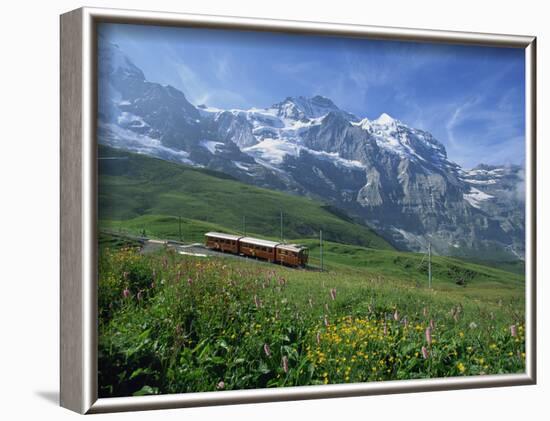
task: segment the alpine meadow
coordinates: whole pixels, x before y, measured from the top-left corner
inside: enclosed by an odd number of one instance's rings
[[[104,23],[99,25],[98,66],[98,296],[99,396],[111,397],[521,373],[525,372],[525,164],[524,159],[523,58],[506,48],[448,46],[368,40],[191,28],[160,28],[141,49],[135,43],[153,27]]]

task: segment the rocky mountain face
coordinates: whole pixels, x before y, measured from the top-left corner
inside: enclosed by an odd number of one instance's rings
[[[467,171],[448,159],[445,147],[428,132],[413,128],[383,113],[377,120],[361,119],[339,108],[327,97],[290,97],[267,108],[221,110],[203,105],[193,106],[178,89],[147,81],[143,73],[115,45],[100,41],[99,60],[99,110],[98,133],[99,141],[108,145],[187,164],[223,171],[244,182],[317,198],[334,206],[374,229],[398,247],[410,250],[425,250],[429,241],[438,254],[484,257],[492,260],[522,258],[524,254],[524,201],[522,168],[481,166]]]

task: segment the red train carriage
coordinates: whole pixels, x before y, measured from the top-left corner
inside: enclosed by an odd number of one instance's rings
[[[272,262],[276,262],[276,247],[279,243],[267,240],[264,240],[251,237],[241,237],[239,241],[240,254],[247,256],[260,258]]]
[[[237,254],[239,253],[239,240],[241,236],[215,232],[209,232],[205,234],[206,240],[205,245],[209,248],[215,250]]]
[[[294,267],[306,265],[308,260],[308,248],[294,244],[286,244],[250,237],[246,237],[216,232],[210,232],[205,234],[206,239],[205,243],[206,247],[214,250],[263,259],[270,262],[283,264]]]
[[[279,244],[276,248],[276,262],[284,264],[291,266],[306,266],[308,259],[308,248],[294,244]]]

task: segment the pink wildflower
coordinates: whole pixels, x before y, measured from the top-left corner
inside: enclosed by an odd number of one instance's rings
[[[324,317],[324,324],[327,328],[329,326],[329,322],[326,314]]]
[[[431,329],[429,326],[425,331],[425,335],[426,341],[428,345],[431,345],[432,341]]]
[[[330,291],[330,296],[333,301],[336,299],[336,288],[332,288]]]
[[[130,295],[130,290],[127,288],[123,290],[123,296],[124,298],[128,298]]]
[[[225,384],[223,380],[219,382],[218,383],[216,387],[218,390],[223,390],[225,388]]]
[[[517,337],[517,329],[516,325],[511,325],[510,328],[510,332],[512,337]]]
[[[320,332],[317,332],[316,337],[316,341],[318,346],[320,343]]]
[[[269,345],[266,342],[263,347],[265,355],[268,357],[272,356],[271,355],[271,353]]]
[[[400,319],[400,315],[397,309],[396,309],[393,315],[393,317],[395,321],[399,321]]]
[[[287,356],[283,356],[282,359],[282,367],[284,372],[287,373],[288,373],[289,369],[288,364],[288,360]]]
[[[424,346],[422,346],[421,350],[423,358],[426,359],[430,358],[429,357],[429,353],[426,347]]]

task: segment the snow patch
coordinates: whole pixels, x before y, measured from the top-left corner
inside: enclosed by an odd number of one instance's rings
[[[200,145],[205,148],[212,154],[216,154],[218,145],[223,145],[223,143],[222,142],[218,142],[206,140],[204,140],[200,142]]]
[[[467,183],[481,185],[489,185],[496,184],[497,182],[497,180],[493,179],[482,180],[470,179],[466,178],[465,180]]]
[[[279,139],[266,138],[261,142],[255,145],[243,149],[243,151],[254,157],[255,157],[267,162],[272,165],[278,165],[282,164],[286,155],[299,156],[300,148],[298,145]]]
[[[493,198],[494,197],[473,187],[472,186],[469,192],[469,193],[463,195],[463,198],[472,206],[479,209],[480,207],[480,203],[482,202]]]
[[[247,148],[243,148],[243,152],[272,165],[279,165],[283,163],[285,156],[299,157],[302,152],[315,156],[318,158],[330,161],[338,166],[354,169],[365,169],[364,164],[356,160],[350,160],[340,157],[338,153],[332,152],[316,151],[294,143],[284,139],[279,139],[267,138],[257,144]]]
[[[129,127],[127,126],[138,127],[144,127],[149,126],[142,118],[134,114],[127,112],[122,112],[117,118],[117,120],[118,124],[124,126]]]
[[[100,141],[116,148],[123,148],[138,153],[162,157],[166,159],[166,157],[190,165],[196,165],[189,158],[189,153],[185,151],[172,149],[162,145],[161,141],[150,137],[146,135],[137,133],[131,130],[125,129],[113,123],[99,123],[98,128],[101,130]]]

